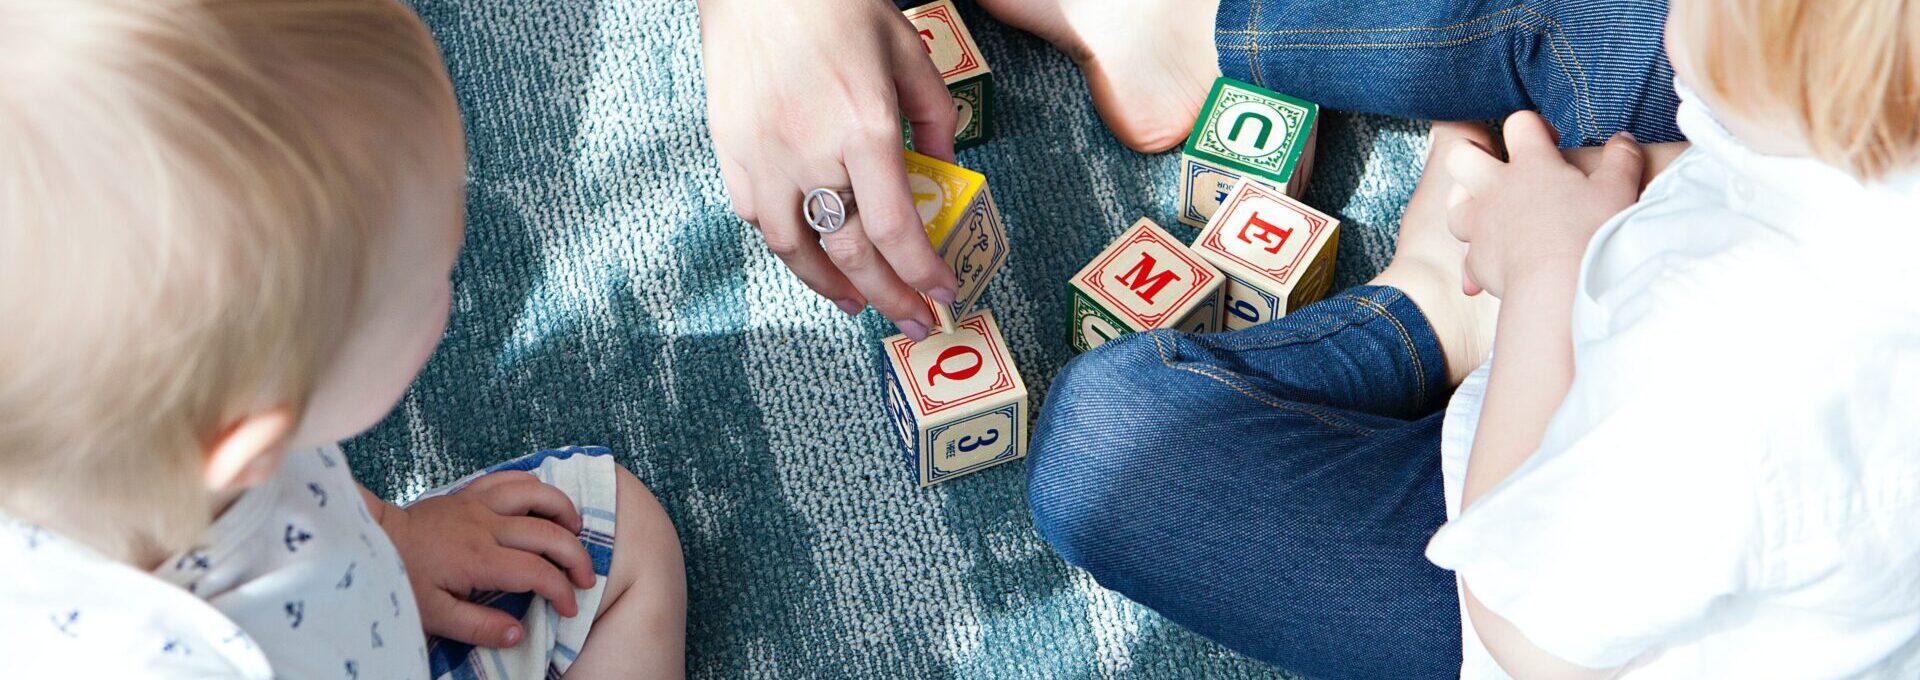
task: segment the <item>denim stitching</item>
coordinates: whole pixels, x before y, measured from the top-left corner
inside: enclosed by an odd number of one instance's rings
[[[1329,414],[1325,414],[1301,404],[1270,399],[1241,385],[1230,375],[1224,375],[1190,365],[1174,363],[1158,333],[1147,332],[1155,345],[1156,352],[1167,368],[1183,371],[1211,379],[1251,399],[1275,409],[1293,412],[1313,418],[1330,427],[1353,432],[1370,438],[1373,433]]]
[[[1550,27],[1547,37],[1549,46],[1553,51],[1561,69],[1565,72],[1574,88],[1574,95],[1585,118],[1583,122],[1590,139],[1598,139],[1600,136],[1597,118],[1593,111],[1587,85],[1587,77],[1571,42],[1565,39],[1565,30],[1556,19],[1542,14],[1524,5],[1516,5],[1519,9],[1547,23]],[[1572,61],[1572,67],[1570,70],[1562,58]],[[1562,57],[1562,45],[1566,52]]]
[[[1526,27],[1524,20],[1499,26],[1480,33],[1458,39],[1414,42],[1337,43],[1281,43],[1264,46],[1269,48],[1304,49],[1402,48],[1421,47],[1451,47],[1475,42],[1501,33],[1515,27]],[[1258,40],[1245,45],[1220,45],[1227,49],[1249,49],[1255,51],[1263,47]]]
[[[1558,66],[1569,79],[1577,105],[1577,116],[1587,139],[1599,139],[1598,117],[1593,110],[1586,74],[1577,54],[1558,21],[1535,10],[1523,3],[1444,27],[1405,27],[1370,29],[1280,29],[1269,31],[1258,30],[1255,21],[1260,9],[1260,0],[1253,0],[1246,31],[1216,31],[1220,35],[1250,36],[1257,39],[1231,45],[1216,40],[1216,49],[1238,49],[1247,51],[1250,72],[1258,84],[1265,85],[1257,60],[1262,48],[1305,49],[1450,47],[1478,41],[1516,27],[1522,27],[1545,38]],[[1257,37],[1285,35],[1330,35],[1348,33],[1408,33],[1453,31],[1518,11],[1545,23],[1546,27],[1536,27],[1521,19],[1464,38],[1434,41],[1330,44],[1320,43],[1286,43],[1266,45]]]
[[[1323,34],[1450,31],[1456,30],[1522,9],[1519,5],[1443,27],[1407,27],[1368,29],[1353,28],[1341,29],[1278,29],[1270,31],[1259,31],[1254,24],[1254,18],[1257,14],[1259,0],[1254,0],[1255,13],[1249,15],[1248,30],[1242,31],[1219,31],[1218,33],[1228,35],[1250,35],[1254,36],[1292,34]]]
[[[1353,299],[1393,325],[1401,336],[1409,354],[1414,363],[1417,386],[1422,399],[1426,399],[1429,393],[1425,373],[1424,363],[1408,329],[1380,303],[1370,298],[1358,297]]]

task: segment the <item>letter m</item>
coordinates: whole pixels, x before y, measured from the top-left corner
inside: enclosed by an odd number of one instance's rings
[[[1157,262],[1149,253],[1142,253],[1140,262],[1115,279],[1149,304],[1153,304],[1155,296],[1170,283],[1181,279],[1171,269],[1155,273],[1153,270]]]

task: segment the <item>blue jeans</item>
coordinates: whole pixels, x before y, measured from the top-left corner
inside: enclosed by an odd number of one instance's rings
[[[1446,519],[1438,446],[1442,411],[1451,389],[1439,343],[1421,312],[1397,289],[1364,286],[1245,331],[1203,336],[1156,330],[1118,338],[1072,361],[1055,380],[1036,425],[1028,464],[1030,505],[1038,531],[1067,561],[1090,572],[1099,583],[1239,652],[1313,678],[1452,678],[1460,671],[1461,640],[1454,577],[1423,558],[1425,544]]]
[[[1629,131],[1645,143],[1683,140],[1674,118],[1678,103],[1662,42],[1667,0],[1222,0],[1216,21],[1216,42],[1221,69],[1228,76],[1308,99],[1329,108],[1433,120],[1492,120],[1525,108],[1539,111],[1560,131],[1562,147],[1604,144],[1616,131]]]

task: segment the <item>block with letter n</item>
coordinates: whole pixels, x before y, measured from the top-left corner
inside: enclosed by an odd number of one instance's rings
[[[904,11],[918,33],[926,52],[940,73],[954,101],[956,112],[955,150],[962,150],[982,144],[993,135],[993,76],[979,48],[951,0],[939,0]]]
[[[947,330],[974,309],[992,278],[1006,262],[1010,252],[1007,231],[984,176],[979,173],[911,151],[904,151],[909,191],[930,242],[940,256],[954,271],[959,284],[953,306],[942,305],[923,295],[922,300],[932,311],[938,330]]]
[[[1270,321],[1325,297],[1331,287],[1338,243],[1339,221],[1261,183],[1242,179],[1197,238],[1192,249],[1227,276],[1220,323],[1225,331],[1239,330]]]
[[[883,340],[885,397],[889,417],[907,460],[924,487],[1026,456],[1028,393],[992,312],[984,310],[959,321],[953,329],[915,343],[902,334]]]
[[[1207,333],[1219,329],[1215,315],[1220,307],[1219,298],[1225,279],[1221,272],[1147,218],[1140,219],[1068,282],[1071,310],[1070,346],[1082,353],[1121,335],[1157,328],[1172,328]]]
[[[1179,221],[1194,227],[1204,227],[1235,184],[1244,179],[1251,179],[1296,197],[1303,195],[1312,164],[1313,141],[1317,133],[1319,105],[1223,76],[1217,79],[1182,153],[1179,189]]]

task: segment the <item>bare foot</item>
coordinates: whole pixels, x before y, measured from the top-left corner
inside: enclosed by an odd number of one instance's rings
[[[1491,347],[1499,301],[1486,293],[1470,297],[1463,292],[1465,244],[1453,238],[1447,227],[1448,197],[1455,183],[1440,160],[1455,144],[1476,143],[1491,148],[1492,142],[1488,129],[1478,124],[1435,122],[1432,127],[1430,152],[1425,170],[1403,216],[1393,261],[1372,283],[1395,287],[1407,294],[1422,311],[1439,340],[1447,360],[1450,383],[1456,385],[1486,360]]]
[[[1213,37],[1218,0],[980,0],[980,5],[1000,21],[1043,38],[1071,57],[1083,70],[1097,110],[1113,134],[1126,146],[1144,153],[1160,153],[1180,145],[1188,137],[1209,89],[1220,74]]]

